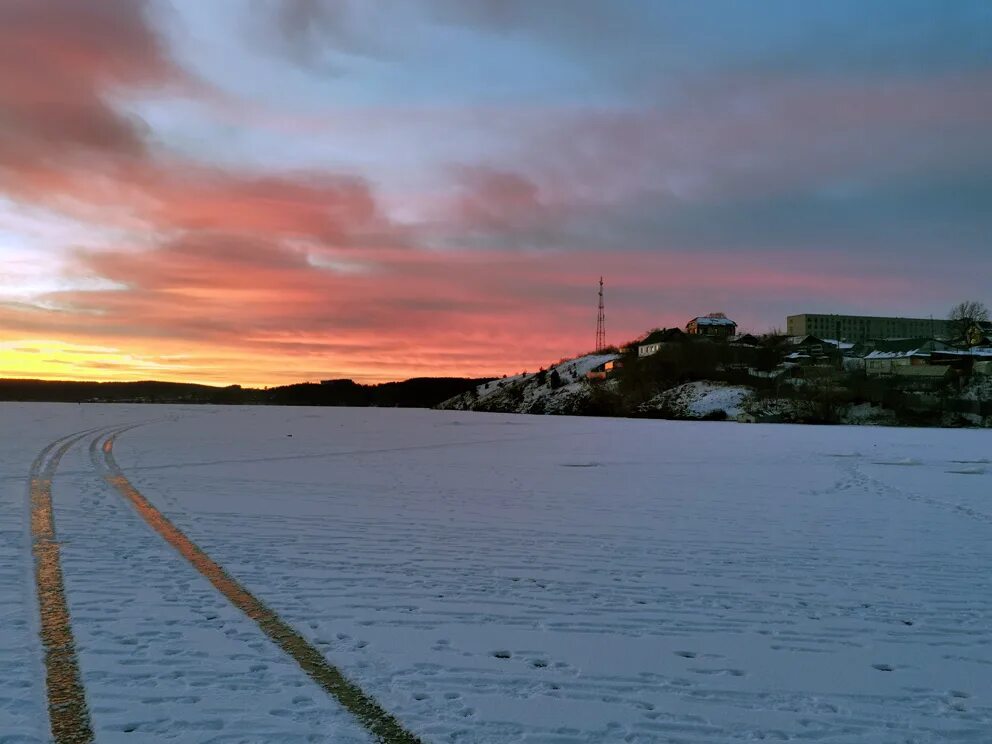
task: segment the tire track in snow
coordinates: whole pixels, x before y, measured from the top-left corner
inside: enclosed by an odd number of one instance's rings
[[[99,433],[90,448],[94,464],[106,479],[134,508],[144,521],[206,578],[236,607],[252,620],[276,645],[297,662],[301,669],[340,704],[360,721],[362,725],[384,744],[422,744],[420,740],[359,687],[349,680],[300,634],[224,570],[153,505],[130,483],[117,463],[113,453],[114,440],[121,434],[135,427],[131,426],[108,433]],[[97,449],[102,450],[103,460],[101,464]]]
[[[55,744],[87,744],[94,739],[77,657],[62,575],[59,544],[56,538],[51,489],[54,476],[62,457],[80,440],[98,430],[89,429],[54,441],[41,451],[31,466],[29,478],[30,521],[35,584],[40,620],[40,634],[43,648],[50,727]]]

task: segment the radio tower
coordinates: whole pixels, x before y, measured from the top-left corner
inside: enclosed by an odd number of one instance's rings
[[[600,351],[606,347],[605,324],[604,298],[603,295],[603,279],[601,276],[599,281],[598,304],[598,311],[596,337],[596,343],[595,350]]]

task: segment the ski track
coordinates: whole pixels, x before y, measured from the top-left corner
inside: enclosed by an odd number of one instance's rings
[[[992,529],[989,474],[952,472],[987,457],[987,432],[755,426],[351,410],[175,408],[173,420],[129,432],[116,444],[117,461],[138,489],[199,545],[425,741],[543,743],[789,741],[845,742],[985,742],[992,727]],[[84,447],[68,452],[53,491],[69,605],[97,741],[265,741],[370,741],[369,736],[145,524],[88,464]],[[0,479],[4,516],[0,588],[14,637],[0,639],[0,742],[45,740],[31,721],[45,697],[24,638],[36,630],[25,616],[23,514],[16,513],[26,485]],[[75,428],[56,407],[1,407],[2,414],[31,415],[50,440]],[[86,425],[139,419],[141,408],[88,406]],[[28,446],[4,440],[1,463],[25,474]],[[513,440],[509,423],[527,425],[526,439]]]

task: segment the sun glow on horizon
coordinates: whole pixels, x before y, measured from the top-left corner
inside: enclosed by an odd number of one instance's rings
[[[146,380],[153,376],[169,380],[190,370],[177,360],[169,363],[125,352],[117,348],[103,345],[73,343],[54,339],[17,339],[0,342],[0,378],[24,378],[48,380],[119,381]]]
[[[61,341],[54,339],[14,339],[0,342],[0,379],[34,379],[51,381],[128,382],[152,380],[221,386],[236,385],[261,388],[328,379],[348,378],[364,384],[374,384],[418,377],[497,377],[509,371],[505,369],[487,370],[481,365],[470,361],[465,365],[454,363],[448,368],[439,371],[429,355],[411,359],[404,365],[394,365],[386,358],[363,369],[337,367],[328,359],[325,366],[321,363],[322,357],[310,355],[294,362],[291,354],[274,354],[260,355],[233,349],[219,350],[197,349],[181,354],[171,353],[129,352],[117,347]]]

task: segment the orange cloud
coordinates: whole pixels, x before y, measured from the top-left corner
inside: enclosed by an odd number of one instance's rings
[[[367,274],[343,274],[313,266],[291,249],[278,249],[230,238],[216,241],[199,236],[200,243],[173,242],[147,252],[109,251],[85,255],[80,260],[126,286],[127,290],[53,293],[44,298],[53,308],[14,312],[0,308],[0,321],[13,338],[37,337],[56,328],[74,343],[106,345],[158,364],[154,377],[228,383],[269,384],[341,376],[377,381],[429,374],[482,375],[529,369],[590,349],[595,315],[593,278],[603,259],[598,253],[428,252],[399,250],[377,254],[374,269]],[[911,284],[897,277],[869,281],[858,276],[856,267],[839,264],[826,276],[823,271],[755,268],[756,256],[708,258],[673,251],[665,254],[629,252],[611,256],[608,283],[610,339],[624,341],[653,326],[683,324],[687,318],[664,313],[663,308],[684,307],[683,315],[723,308],[733,312],[741,286],[749,294],[778,293],[791,303],[826,295],[897,297],[908,293]],[[768,267],[781,257],[767,254],[756,259]],[[135,367],[131,376],[148,377],[148,368]],[[745,327],[749,318],[733,313]]]

